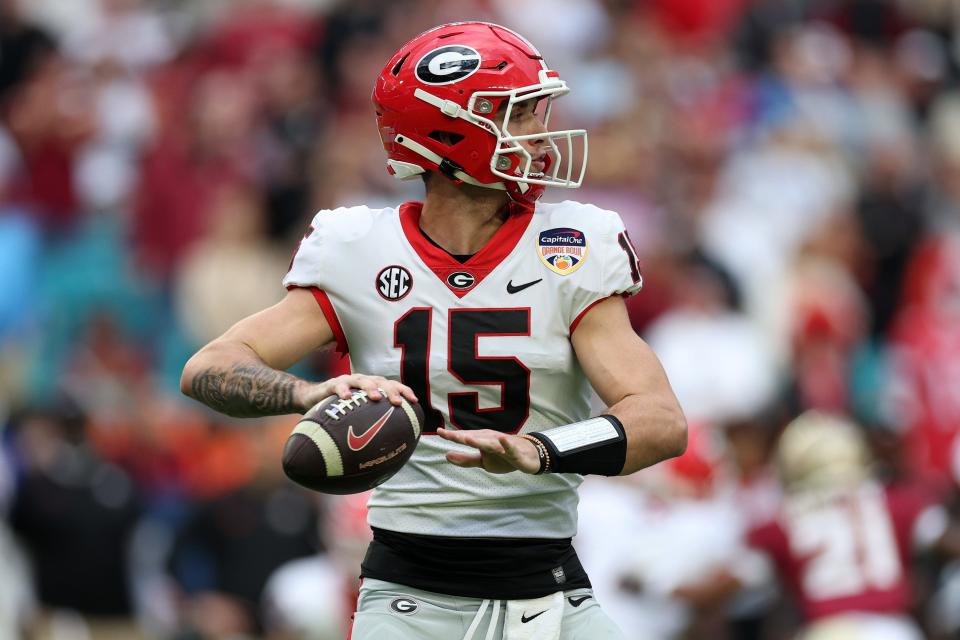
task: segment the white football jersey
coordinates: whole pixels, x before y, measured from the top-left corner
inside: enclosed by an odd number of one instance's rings
[[[618,214],[570,201],[557,204],[537,204],[535,210],[512,214],[481,251],[462,264],[426,238],[418,227],[421,203],[407,203],[397,208],[373,209],[362,206],[318,212],[295,256],[283,284],[312,288],[343,350],[348,350],[353,371],[401,381],[415,391],[426,417],[421,440],[409,463],[374,492],[369,503],[369,523],[375,527],[409,533],[452,536],[569,538],[576,533],[577,488],[583,478],[574,474],[491,474],[481,469],[458,467],[444,460],[446,451],[460,447],[435,435],[437,428],[492,429],[513,434],[547,429],[589,418],[590,387],[572,349],[570,334],[588,308],[611,295],[636,293],[642,284],[635,253]]]

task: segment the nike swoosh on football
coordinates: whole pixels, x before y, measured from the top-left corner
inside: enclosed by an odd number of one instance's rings
[[[593,597],[589,595],[578,597],[568,597],[569,602],[574,608],[578,607],[586,600]]]
[[[526,616],[526,614],[522,614],[521,619],[521,623],[527,623],[531,621],[541,615],[546,613],[547,609],[537,613],[529,617]]]
[[[517,293],[542,281],[542,278],[536,280],[519,285],[514,286],[512,283],[512,280],[508,282],[507,287],[507,293],[512,294]]]
[[[349,448],[354,451],[358,451],[364,448],[372,439],[388,420],[394,411],[396,407],[391,407],[389,411],[360,436],[355,434],[351,425],[348,429],[347,439]]]

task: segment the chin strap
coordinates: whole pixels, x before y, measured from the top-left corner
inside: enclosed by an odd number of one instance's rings
[[[475,125],[479,124],[472,118],[468,116],[469,112],[454,101],[442,99],[420,88],[416,88],[414,92],[414,97],[430,104],[438,109],[447,116],[451,117],[463,119]]]
[[[502,182],[484,183],[478,181],[464,171],[462,167],[445,158],[406,136],[398,134],[395,139],[396,143],[402,145],[438,166],[440,171],[450,179],[457,180],[475,186],[506,191],[506,187]]]

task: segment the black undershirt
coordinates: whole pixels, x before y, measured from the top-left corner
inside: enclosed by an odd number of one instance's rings
[[[361,567],[361,577],[392,582],[427,591],[453,596],[504,600],[537,598],[559,591],[591,587],[590,582],[569,539],[503,538],[479,538],[432,536],[396,532],[373,527],[374,536]]]
[[[435,246],[439,248],[462,264],[472,258],[474,254],[465,254],[461,255],[453,254],[445,249],[430,237],[423,229],[418,227],[419,230],[425,239]]]

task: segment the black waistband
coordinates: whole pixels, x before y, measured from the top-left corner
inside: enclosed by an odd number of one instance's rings
[[[590,587],[590,582],[569,539],[493,538],[473,538],[430,536],[396,532],[373,528],[374,537],[362,565],[362,576],[401,584],[422,590],[454,596],[496,599],[523,599],[539,597],[561,590]]]

